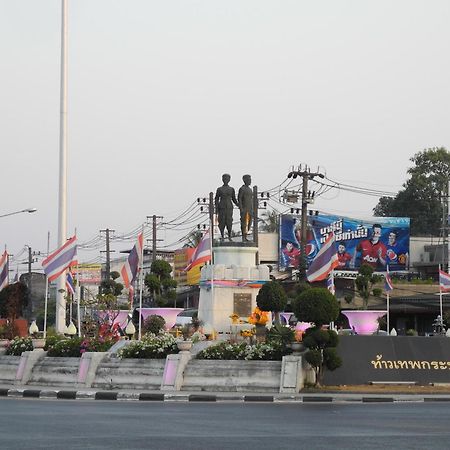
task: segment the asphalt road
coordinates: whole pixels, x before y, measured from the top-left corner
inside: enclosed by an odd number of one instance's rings
[[[4,398],[0,400],[0,448],[6,450],[29,449],[67,450],[78,449],[175,449],[200,450],[229,449],[238,450],[259,449],[382,449],[450,449],[450,405],[446,403],[346,404],[232,403],[192,403],[38,400]]]

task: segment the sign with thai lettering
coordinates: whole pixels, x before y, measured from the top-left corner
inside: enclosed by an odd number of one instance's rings
[[[372,381],[383,382],[392,382],[405,381],[423,383],[439,382],[444,383],[450,383],[450,339],[445,337],[391,336],[360,336],[340,336],[337,350],[343,361],[342,366],[334,371],[326,371],[324,381],[326,385],[354,385],[367,384]]]
[[[233,307],[234,305],[233,312],[240,317],[246,317],[250,316],[252,312],[251,305],[252,295],[249,293],[234,293],[233,298]]]
[[[339,265],[336,270],[358,270],[362,263],[370,265],[377,271],[385,271],[388,265],[390,271],[406,270],[408,266],[409,252],[409,239],[410,219],[395,217],[376,217],[370,220],[363,220],[331,215],[320,214],[308,217],[306,254],[308,264],[312,261],[324,243],[331,230],[335,235]],[[280,222],[280,241],[279,260],[280,268],[298,268],[300,264],[301,250],[301,221],[299,216],[293,215],[282,215]]]
[[[89,284],[100,284],[101,280],[101,264],[80,264],[74,268],[73,271],[76,275],[78,281],[80,285]]]

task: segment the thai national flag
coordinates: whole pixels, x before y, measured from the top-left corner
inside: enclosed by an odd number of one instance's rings
[[[211,260],[211,241],[209,229],[204,235],[201,241],[197,247],[196,247],[195,251],[192,256],[188,265],[184,270],[186,272],[198,265],[202,263],[207,262]]]
[[[325,279],[332,270],[337,267],[339,263],[337,255],[336,248],[334,233],[332,231],[312,262],[309,268],[306,273],[308,282],[312,282],[319,281]]]
[[[77,265],[77,240],[76,236],[73,236],[61,247],[51,254],[41,263],[44,268],[44,272],[47,276],[50,282],[56,279],[67,270],[71,266]]]
[[[8,275],[9,277],[9,270],[8,255],[6,249],[0,259],[0,291],[7,286],[8,286],[9,282]]]
[[[389,270],[388,267],[385,275],[384,288],[385,293],[386,292],[389,292],[393,290],[394,289],[393,285],[392,280],[389,274]]]
[[[121,274],[126,288],[129,288],[132,283],[136,277],[138,273],[141,264],[142,264],[143,238],[143,233],[139,233],[137,242],[131,251],[129,255],[127,260],[121,270]]]
[[[66,286],[67,292],[73,295],[75,294],[75,288],[74,279],[72,274],[71,271],[68,271],[66,277]]]
[[[449,292],[450,290],[450,274],[449,274],[442,270],[439,270],[439,278],[440,290],[445,292]]]

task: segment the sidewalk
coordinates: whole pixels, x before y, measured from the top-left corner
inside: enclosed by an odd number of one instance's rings
[[[450,392],[440,393],[436,392],[428,393],[394,393],[370,392],[368,387],[368,392],[302,392],[298,394],[265,393],[245,392],[203,392],[173,391],[169,392],[144,390],[99,390],[95,388],[82,388],[74,390],[63,387],[33,386],[0,385],[0,397],[50,399],[83,400],[147,401],[172,402],[282,402],[305,403],[346,403],[350,402],[363,403],[370,403],[381,402],[385,403],[408,402],[450,402]]]

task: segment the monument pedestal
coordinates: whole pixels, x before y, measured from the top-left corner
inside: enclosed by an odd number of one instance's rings
[[[239,243],[231,243],[228,245],[224,244],[213,248],[214,260],[214,265],[204,266],[201,271],[199,306],[198,318],[204,322],[205,328],[211,328],[216,332],[226,333],[231,331],[231,314],[237,314],[241,319],[246,320],[256,306],[256,297],[261,286],[270,279],[268,266],[262,265],[255,266],[256,254],[259,248]]]

